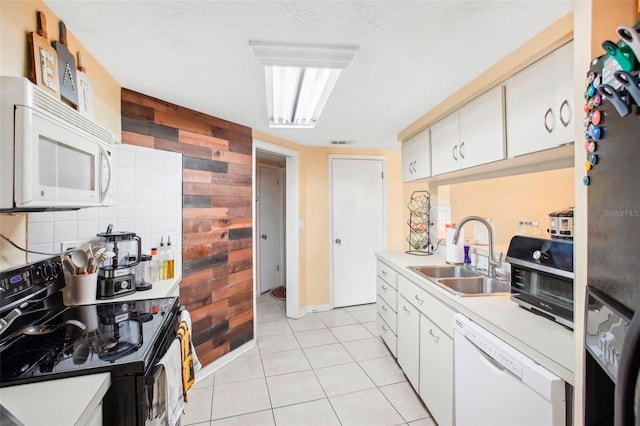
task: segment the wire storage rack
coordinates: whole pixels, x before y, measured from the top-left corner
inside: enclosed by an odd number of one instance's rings
[[[407,206],[409,210],[409,218],[408,222],[409,228],[409,234],[407,238],[410,248],[405,253],[416,255],[429,255],[433,254],[433,247],[430,235],[430,228],[432,224],[430,218],[431,205],[430,202],[430,195],[428,191],[414,191],[411,195],[411,200]]]

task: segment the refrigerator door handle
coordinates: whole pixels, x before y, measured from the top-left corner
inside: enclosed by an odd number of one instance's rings
[[[614,426],[631,426],[635,424],[634,413],[634,400],[636,384],[640,370],[640,310],[637,310],[628,328],[621,355],[615,391],[614,414]]]

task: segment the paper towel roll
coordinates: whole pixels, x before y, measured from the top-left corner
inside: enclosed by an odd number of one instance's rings
[[[446,231],[446,254],[445,259],[446,263],[457,263],[462,264],[464,261],[464,229],[460,229],[460,233],[457,244],[453,244],[453,237],[457,229],[449,228]]]

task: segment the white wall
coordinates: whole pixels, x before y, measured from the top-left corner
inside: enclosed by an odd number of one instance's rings
[[[116,172],[115,203],[112,207],[86,208],[75,211],[30,213],[28,217],[27,232],[28,249],[48,253],[58,253],[61,249],[61,242],[78,240],[82,242],[97,240],[96,233],[105,232],[109,224],[113,224],[113,231],[133,231],[141,237],[143,245],[143,253],[149,253],[152,247],[159,247],[161,235],[166,240],[169,235],[176,255],[176,270],[178,274],[182,269],[182,154],[129,145],[117,144],[114,151],[114,165]],[[29,254],[28,262],[49,256]]]

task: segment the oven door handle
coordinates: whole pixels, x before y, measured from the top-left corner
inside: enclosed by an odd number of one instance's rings
[[[145,406],[147,420],[152,420],[156,415],[164,413],[160,410],[156,414],[156,405],[156,401],[162,401],[163,399],[159,393],[161,392],[161,388],[156,386],[156,384],[160,383],[162,377],[165,373],[164,366],[161,364],[157,364],[152,367],[151,373],[145,378],[146,396]],[[157,393],[153,391],[157,388]]]

